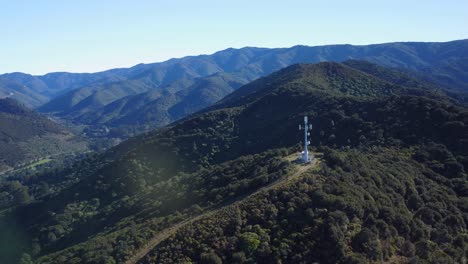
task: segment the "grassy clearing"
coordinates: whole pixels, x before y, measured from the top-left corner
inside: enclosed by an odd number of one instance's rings
[[[46,158],[41,160],[40,160],[31,164],[27,166],[22,168],[22,169],[26,169],[33,168],[40,165],[47,163],[53,160],[53,159]]]

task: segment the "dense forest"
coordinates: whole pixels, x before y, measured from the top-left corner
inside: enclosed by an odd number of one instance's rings
[[[43,263],[123,263],[136,255],[154,236],[169,231],[170,227],[179,224],[180,228],[153,248],[140,263],[379,263],[383,261],[393,263],[463,263],[468,251],[468,183],[465,169],[468,165],[468,108],[452,94],[447,94],[435,84],[364,62],[353,61],[343,64],[327,63],[293,65],[242,87],[213,106],[161,129],[131,139],[100,155],[93,155],[60,170],[44,171],[25,180],[18,177],[0,190],[13,193],[14,202],[4,202],[0,228],[4,235],[0,240],[0,262]],[[292,180],[249,197],[254,192],[296,172],[298,165],[287,158],[300,150],[301,135],[296,129],[305,114],[312,122],[311,142],[315,153],[320,155],[320,164]],[[197,221],[183,222],[200,216]]]
[[[203,263],[275,263],[279,260],[288,263],[356,263],[381,262],[444,263],[461,262],[466,255],[466,217],[467,205],[460,196],[466,196],[466,181],[464,187],[460,179],[452,181],[419,164],[407,153],[401,155],[401,149],[346,150],[340,151],[324,148],[326,162],[319,172],[309,173],[299,180],[285,187],[262,194],[237,206],[227,207],[224,212],[184,228],[177,235],[161,244],[145,257],[143,263],[171,263],[181,261]]]

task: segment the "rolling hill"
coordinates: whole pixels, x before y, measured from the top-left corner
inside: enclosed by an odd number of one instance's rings
[[[468,40],[460,40],[443,43],[421,43],[415,42],[391,43],[361,46],[345,45],[332,45],[312,47],[304,46],[297,46],[289,48],[272,49],[248,47],[240,49],[228,49],[209,55],[191,56],[159,63],[139,65],[132,68],[109,72],[125,75],[121,81],[112,74],[112,78],[89,84],[83,84],[80,88],[65,92],[38,109],[43,112],[53,113],[59,116],[81,124],[115,127],[129,124],[128,120],[136,120],[131,125],[149,128],[160,127],[177,119],[200,109],[228,94],[239,86],[290,65],[298,63],[312,63],[327,61],[365,60],[383,66],[397,69],[428,83],[455,91],[468,91],[468,73]],[[220,73],[224,73],[236,81],[216,82],[220,89],[216,96],[206,101],[200,99],[204,95],[198,94],[195,98],[191,92],[180,92],[175,100],[171,95],[166,101],[170,104],[159,109],[158,102],[153,102],[150,117],[142,118],[148,109],[131,111],[133,116],[118,116],[118,111],[114,111],[117,105],[123,105],[129,100],[139,105],[150,102],[153,94],[165,94],[166,87],[177,86],[177,90],[192,89],[195,82]],[[170,113],[172,106],[170,101],[184,105],[193,104],[198,106],[188,108],[180,114]],[[198,97],[201,102],[194,102]],[[146,92],[148,96],[139,95]]]
[[[216,73],[216,74],[200,78],[179,80],[157,90],[125,97],[109,104],[98,110],[89,112],[74,119],[77,122],[86,124],[105,125],[111,127],[115,130],[132,128],[137,131],[142,131],[166,125],[173,121],[186,116],[213,104],[221,99],[225,96],[244,84],[247,81],[225,73]]]
[[[395,71],[374,68],[363,62],[341,63],[325,62],[312,65],[306,64],[293,65],[241,87],[213,106],[176,122],[165,128],[132,138],[101,155],[82,161],[63,171],[46,173],[24,183],[35,198],[35,202],[11,208],[5,202],[0,227],[3,232],[0,243],[2,262],[21,258],[24,262],[33,258],[36,263],[157,263],[191,262],[200,263],[276,263],[314,263],[425,262],[442,263],[459,262],[467,256],[468,186],[465,169],[468,165],[468,109],[423,83],[395,78]],[[291,162],[300,145],[301,136],[296,127],[307,114],[314,125],[311,135],[312,146],[320,161],[318,167],[302,167]],[[45,193],[38,190],[45,182],[51,191]]]
[[[0,172],[13,167],[32,160],[49,156],[64,152],[78,151],[82,151],[86,149],[86,143],[81,139],[76,138],[72,133],[65,128],[44,116],[33,111],[20,104],[12,99],[8,98],[6,99],[0,99]]]
[[[4,79],[0,79],[0,98],[10,98],[8,97],[14,98],[19,101],[31,107],[39,106],[47,102],[48,100],[47,96],[43,95],[39,92],[35,90],[36,88],[32,89],[26,85],[16,82]]]

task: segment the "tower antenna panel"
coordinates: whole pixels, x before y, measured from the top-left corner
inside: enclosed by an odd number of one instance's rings
[[[313,156],[311,152],[309,157],[308,145],[310,145],[310,141],[308,140],[308,136],[310,136],[310,132],[308,131],[312,130],[312,124],[308,124],[308,117],[306,116],[304,116],[304,150],[302,156],[302,161],[305,163],[310,162],[313,158]],[[299,123],[299,130],[302,130],[302,127]]]

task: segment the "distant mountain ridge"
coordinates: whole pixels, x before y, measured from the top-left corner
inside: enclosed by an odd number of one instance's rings
[[[5,75],[0,75],[0,88],[3,80],[13,81],[17,85],[34,83],[35,85],[25,85],[28,90],[20,92],[20,87],[0,90],[0,97],[3,90],[4,97],[12,91],[25,101],[30,100],[36,107],[48,99],[52,99],[38,109],[42,112],[52,113],[80,124],[94,125],[98,124],[113,127],[124,124],[137,125],[144,123],[149,128],[162,126],[179,118],[208,106],[224,97],[239,86],[290,65],[298,63],[314,63],[322,61],[331,61],[340,62],[348,60],[364,60],[383,66],[402,70],[429,82],[456,90],[468,91],[468,39],[448,42],[435,43],[427,42],[402,42],[356,46],[352,45],[296,46],[289,48],[276,48],[272,49],[249,47],[238,49],[229,48],[210,55],[191,56],[150,64],[140,64],[130,68],[117,69],[91,74],[53,73],[36,77],[32,76],[22,78]],[[193,102],[193,99],[180,93],[177,100],[173,100],[172,106],[169,98],[162,109],[152,108],[152,117],[145,120],[135,118],[135,123],[121,122],[116,120],[127,120],[144,115],[144,112],[132,111],[132,116],[119,115],[119,111],[111,111],[117,105],[123,105],[126,100],[142,106],[142,102],[158,104],[141,94],[162,93],[167,87],[176,86],[178,90],[189,89],[195,79],[202,79],[223,72],[236,80],[232,83],[217,81],[221,91],[207,101]],[[174,108],[176,103],[196,105],[183,111],[181,115],[174,115],[169,112]],[[33,99],[26,98],[32,89],[39,92]],[[114,105],[112,103],[122,100]]]
[[[10,97],[14,98],[30,107],[36,107],[40,106],[57,96],[71,90],[94,84],[120,81],[126,79],[134,74],[137,74],[141,67],[136,66],[129,69],[113,69],[106,71],[95,73],[78,73],[58,72],[50,73],[40,76],[36,76],[24,73],[17,72],[4,74],[0,75],[0,96],[5,97]]]

